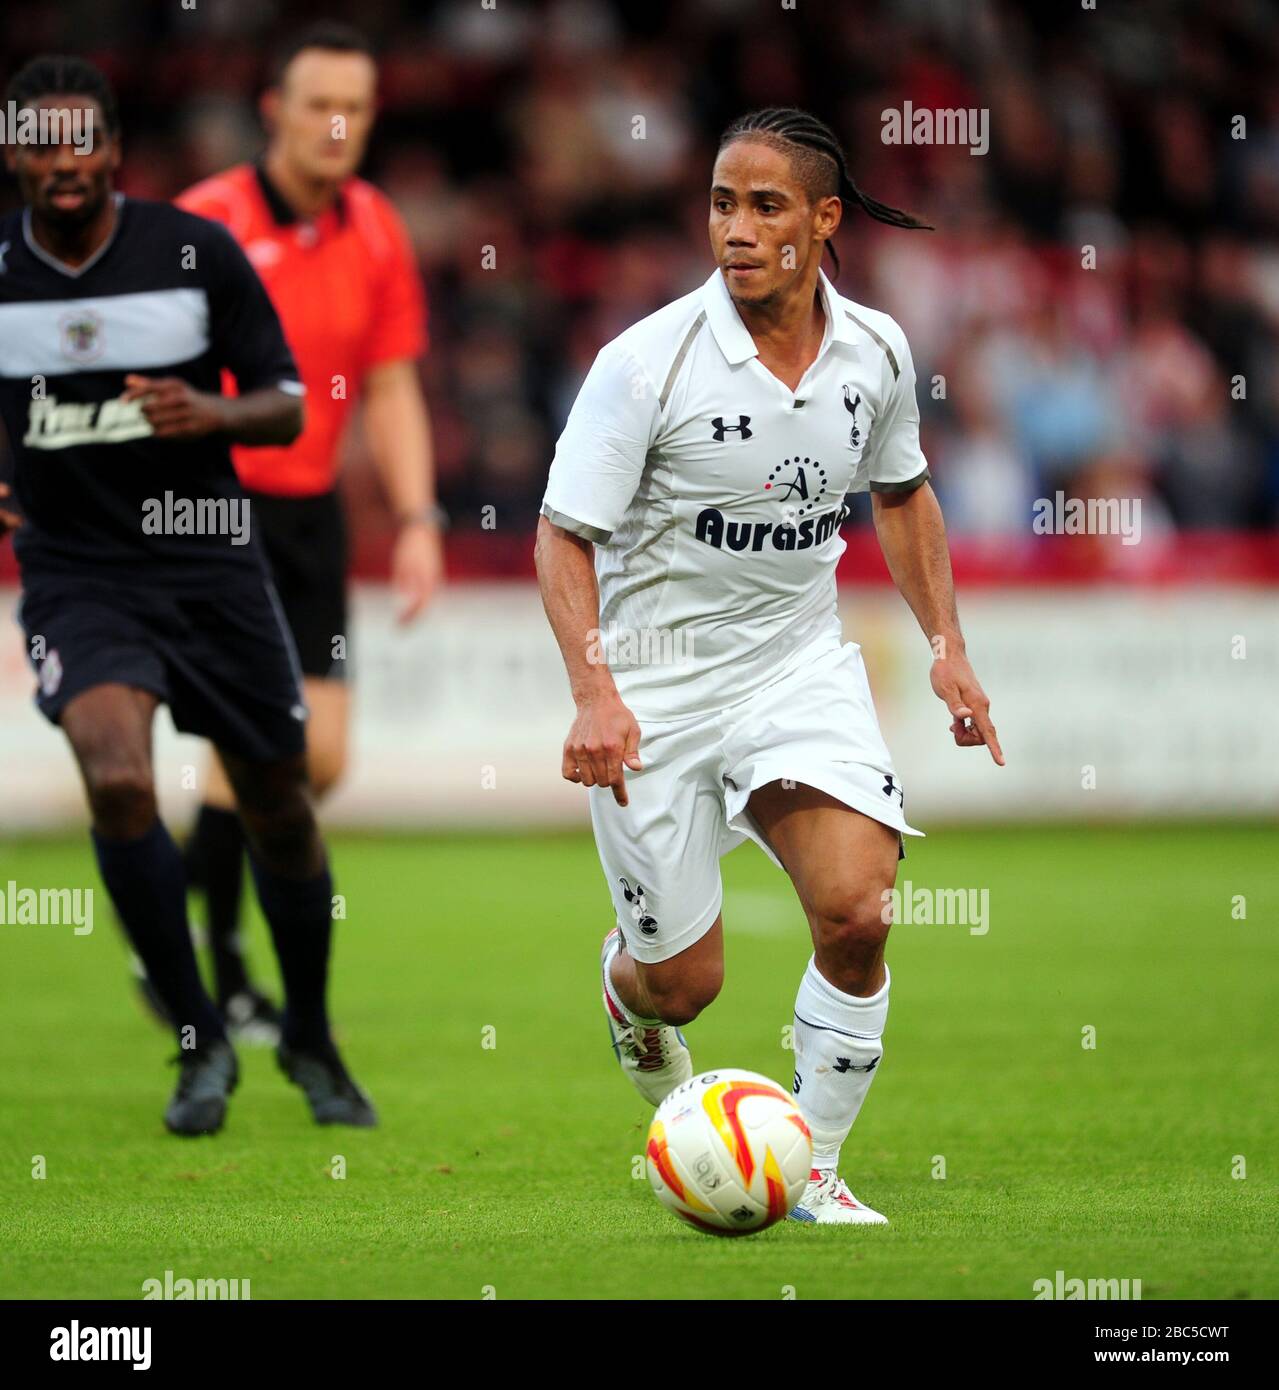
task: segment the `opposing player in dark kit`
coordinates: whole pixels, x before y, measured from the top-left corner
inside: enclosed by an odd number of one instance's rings
[[[177,728],[212,740],[233,785],[248,839],[258,894],[279,958],[287,997],[279,1064],[305,1092],[317,1122],[372,1125],[374,1108],[348,1075],[333,1044],[325,1008],[333,889],[307,786],[303,702],[296,656],[252,532],[252,518],[232,468],[229,444],[285,444],[303,427],[302,388],[275,312],[252,267],[224,228],[168,205],[128,199],[111,189],[121,150],[114,96],[98,69],[73,57],[44,57],[25,66],[6,92],[16,107],[66,113],[68,124],[56,141],[5,149],[27,207],[0,220],[0,406],[15,462],[14,496],[0,516],[0,531],[12,531],[22,576],[21,618],[39,681],[38,705],[66,734],[84,780],[98,865],[119,917],[178,1031],[180,1078],[164,1120],[175,1134],[202,1134],[220,1129],[238,1070],[223,1018],[202,986],[188,929],[183,858],[158,816],[151,758],[151,726],[158,703],[168,703]],[[91,122],[92,140],[72,142],[70,119]],[[240,395],[218,393],[223,368],[233,373]]]

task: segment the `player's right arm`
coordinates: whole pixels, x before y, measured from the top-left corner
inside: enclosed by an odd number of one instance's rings
[[[619,805],[629,804],[624,781],[624,766],[639,771],[639,725],[621,698],[602,653],[599,637],[599,597],[594,567],[592,542],[542,516],[539,520],[535,554],[538,577],[544,606],[564,659],[577,714],[563,747],[562,774],[567,780],[587,786],[609,785]]]
[[[600,600],[594,564],[594,546],[607,543],[631,504],[658,428],[660,410],[653,382],[633,354],[615,342],[601,350],[578,395],[556,449],[539,522],[535,558],[543,602],[564,659],[577,712],[563,749],[562,776],[576,783],[611,787],[618,805],[628,805],[624,769],[640,770],[638,723],[621,698],[605,659],[600,627]]]

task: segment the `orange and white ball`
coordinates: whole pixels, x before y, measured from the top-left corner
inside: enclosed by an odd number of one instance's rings
[[[812,1143],[808,1127],[790,1095],[777,1083],[757,1073],[738,1069],[721,1069],[696,1076],[669,1094],[656,1112],[647,1140],[647,1174],[655,1196],[681,1219],[700,1230],[719,1236],[757,1232],[785,1218],[803,1194],[811,1169]]]

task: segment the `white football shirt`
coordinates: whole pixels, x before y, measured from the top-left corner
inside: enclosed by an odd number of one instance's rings
[[[911,491],[930,477],[920,446],[914,367],[904,333],[890,316],[847,300],[820,274],[826,327],[819,353],[794,392],[763,366],[718,268],[702,287],[632,326],[600,351],[581,389],[557,445],[541,510],[552,522],[594,542],[601,611],[598,655],[608,661],[622,698],[639,720],[669,720],[733,705],[843,639],[836,609],[835,563],[846,548],[838,530],[850,491]]]

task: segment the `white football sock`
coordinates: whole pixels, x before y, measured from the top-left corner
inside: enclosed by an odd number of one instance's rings
[[[885,964],[885,981],[879,992],[865,998],[841,992],[820,974],[812,957],[797,992],[795,1011],[795,1095],[797,1104],[812,1132],[814,1169],[836,1168],[841,1148],[864,1101],[883,1053],[882,1038],[888,1010],[890,978]]]
[[[637,1014],[626,1006],[620,997],[612,978],[611,970],[612,964],[622,946],[622,941],[619,936],[607,954],[603,971],[605,988],[611,1001],[617,1010],[633,1024],[644,1027],[661,1026],[662,1020],[655,1018],[647,1018]]]

